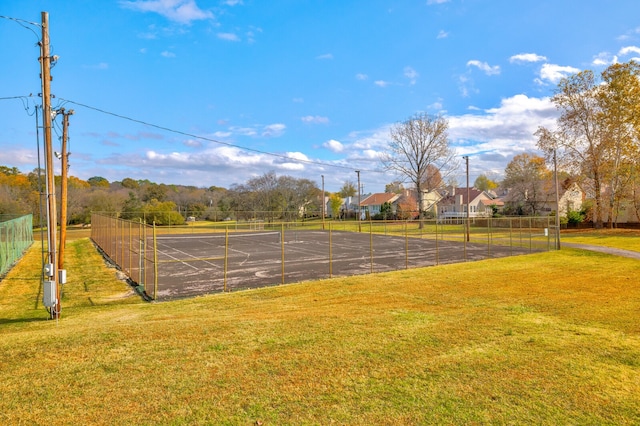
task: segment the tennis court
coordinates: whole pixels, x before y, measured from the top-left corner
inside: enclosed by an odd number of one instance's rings
[[[288,230],[276,231],[165,235],[157,237],[157,286],[154,291],[156,299],[174,299],[224,291],[230,291],[341,276],[346,276],[420,267],[524,254],[542,250],[510,245],[501,245],[491,241],[486,244],[386,235],[364,232],[308,230]]]

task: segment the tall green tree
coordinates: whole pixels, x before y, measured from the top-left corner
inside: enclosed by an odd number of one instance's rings
[[[332,193],[329,198],[329,203],[330,209],[332,213],[332,218],[338,218],[340,214],[340,209],[342,206],[343,198],[342,198],[340,193]]]
[[[109,188],[109,182],[106,178],[99,176],[94,176],[90,178],[86,181],[93,187]]]
[[[346,180],[338,193],[339,193],[342,198],[352,197],[356,195],[358,191],[357,190],[356,185],[353,181],[349,180]]]
[[[474,187],[477,189],[484,191],[490,191],[496,188],[497,188],[498,184],[494,181],[489,178],[484,174],[482,174],[478,176],[474,182]]]

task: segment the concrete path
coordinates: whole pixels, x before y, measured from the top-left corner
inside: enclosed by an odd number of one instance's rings
[[[618,256],[631,258],[640,259],[640,252],[622,249],[593,245],[561,242],[561,247],[575,248],[605,253]]]

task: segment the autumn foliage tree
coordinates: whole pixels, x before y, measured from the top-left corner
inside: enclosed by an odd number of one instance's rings
[[[558,86],[552,100],[560,112],[556,129],[539,128],[536,134],[538,138],[538,147],[544,151],[549,158],[556,153],[561,167],[581,177],[581,184],[593,194],[594,204],[593,222],[596,228],[602,227],[605,208],[611,227],[616,204],[621,202],[623,195],[633,184],[633,179],[637,179],[638,157],[640,127],[640,67],[635,61],[624,64],[613,64],[604,71],[599,78],[589,69],[563,79]]]
[[[502,183],[505,187],[509,189],[509,194],[506,200],[509,204],[509,209],[511,213],[518,214],[535,215],[540,213],[540,208],[547,203],[552,195],[549,190],[549,185],[551,174],[546,165],[544,158],[533,154],[524,153],[515,156],[505,169],[505,177]]]

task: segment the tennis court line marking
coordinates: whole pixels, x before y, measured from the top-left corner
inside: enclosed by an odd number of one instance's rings
[[[174,256],[163,251],[160,251],[162,254],[174,260],[178,263],[181,263],[186,265],[192,268],[193,269],[198,270],[203,269],[192,265]],[[194,259],[198,259],[199,258],[188,253],[181,250],[178,250],[173,247],[162,244],[166,247],[190,257]],[[208,261],[204,262],[214,267],[218,266]]]

